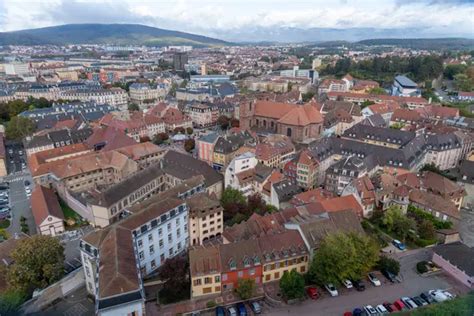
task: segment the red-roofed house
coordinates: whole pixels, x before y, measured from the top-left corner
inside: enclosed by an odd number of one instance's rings
[[[64,222],[64,216],[56,195],[53,190],[44,187],[38,184],[33,191],[31,197],[32,213],[34,218],[38,233],[42,235],[48,235],[55,236],[65,231]]]
[[[250,102],[246,102],[240,105],[240,127],[244,129],[255,129],[268,131],[279,134],[285,135],[297,142],[306,142],[319,137],[322,131],[323,118],[317,107],[310,104],[301,105],[260,100]]]

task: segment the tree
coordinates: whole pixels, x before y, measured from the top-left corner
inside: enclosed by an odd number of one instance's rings
[[[221,129],[225,130],[226,129],[229,127],[229,122],[230,122],[228,117],[224,115],[220,115],[217,120],[217,124],[220,125]]]
[[[221,204],[224,210],[224,220],[228,220],[239,214],[239,213],[243,215],[246,211],[247,206],[245,197],[239,190],[228,187],[223,191],[221,199]],[[245,219],[245,215],[244,217],[243,219]]]
[[[282,277],[279,282],[282,293],[286,299],[290,300],[298,298],[304,297],[304,290],[305,282],[304,277],[295,270],[291,270],[291,272],[285,271]]]
[[[14,116],[11,120],[7,125],[5,132],[8,139],[20,141],[27,136],[31,135],[36,129],[34,122],[28,118],[20,116]]]
[[[307,102],[311,100],[315,95],[315,93],[311,91],[308,92],[303,94],[302,95],[302,100],[303,102]]]
[[[7,289],[6,291],[0,294],[0,315],[10,316],[19,315],[19,311],[18,310],[21,304],[26,300],[27,296],[23,291]]]
[[[138,105],[134,103],[130,103],[128,106],[128,110],[131,111],[139,111],[140,109]]]
[[[428,220],[424,220],[419,224],[418,229],[418,233],[421,239],[429,240],[433,240],[436,236],[436,233],[435,228],[432,222]]]
[[[186,88],[188,81],[185,79],[180,83],[179,88]]]
[[[388,231],[396,234],[400,239],[405,240],[408,235],[410,231],[415,229],[416,225],[415,221],[411,218],[406,217],[400,208],[396,206],[391,206],[385,213],[382,219],[382,224],[386,227]]]
[[[386,90],[380,87],[376,87],[374,88],[373,88],[369,90],[369,94],[380,95],[385,95],[387,94]]]
[[[375,265],[379,258],[379,248],[376,242],[368,236],[354,233],[346,233],[340,232],[326,236],[322,242],[320,247],[313,257],[308,274],[309,280],[316,283],[323,284],[329,283],[340,284],[341,280],[348,279],[360,279],[368,273]]]
[[[188,135],[192,135],[193,133],[193,128],[189,127],[186,128],[186,132]]]
[[[177,127],[173,130],[173,134],[179,134],[179,133],[183,134],[185,133],[185,129],[182,127]]]
[[[235,291],[243,301],[251,298],[253,296],[255,289],[255,280],[253,279],[238,279],[238,283],[237,287]]]
[[[163,132],[164,133],[159,133],[155,135],[153,139],[153,143],[157,145],[161,145],[164,142],[169,139],[169,135],[168,134]]]
[[[36,288],[43,288],[59,280],[64,275],[64,249],[57,238],[49,236],[35,235],[35,236],[21,240],[16,248],[11,255],[14,263],[8,268],[7,279],[8,283],[11,288],[17,290],[30,290]]]
[[[8,105],[8,109],[9,117],[12,118],[20,113],[29,109],[29,105],[25,102],[22,100],[15,100],[8,102],[7,107]]]
[[[190,139],[186,139],[184,143],[184,148],[187,152],[191,152],[195,147],[195,140],[191,138]]]
[[[171,96],[175,97],[176,95],[176,91],[178,87],[177,83],[175,82],[173,82],[168,93]]]
[[[396,275],[398,275],[400,270],[400,263],[396,260],[392,258],[385,256],[380,256],[380,257],[377,263],[377,269],[380,270],[386,270]]]
[[[162,289],[159,293],[159,298],[161,303],[166,304],[189,298],[190,279],[189,278],[189,263],[187,254],[180,256],[176,256],[166,260],[164,264],[160,267],[158,275],[161,280],[164,281],[164,285]]]

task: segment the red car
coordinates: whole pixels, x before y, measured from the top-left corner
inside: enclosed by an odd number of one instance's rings
[[[352,312],[348,312],[350,311],[346,312],[342,315],[345,316],[353,316]]]
[[[319,297],[319,293],[316,287],[309,287],[306,289],[308,296],[312,299],[317,299]]]
[[[398,312],[399,311],[403,310],[405,309],[405,305],[404,304],[401,300],[396,300],[398,301],[395,301],[393,305],[394,305]]]

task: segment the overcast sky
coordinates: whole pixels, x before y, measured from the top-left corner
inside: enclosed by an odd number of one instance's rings
[[[474,0],[334,0],[328,1],[314,0],[163,0],[116,0],[112,1],[70,0],[0,0],[0,31],[8,31],[72,23],[135,23],[202,34],[215,34],[216,30],[222,31],[261,26],[265,27],[280,26],[287,26],[303,28],[316,27],[347,28],[356,27],[401,28],[425,28],[445,34],[464,34],[474,36]]]

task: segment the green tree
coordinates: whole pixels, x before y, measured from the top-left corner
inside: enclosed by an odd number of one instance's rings
[[[469,92],[473,90],[474,90],[474,81],[473,79],[468,77],[466,74],[462,73],[463,74],[458,74],[454,76],[454,83],[455,85],[459,91],[465,91]]]
[[[22,100],[16,100],[8,102],[8,107],[9,117],[12,118],[20,113],[29,109],[29,105],[25,102]]]
[[[8,268],[7,278],[8,284],[12,289],[19,290],[30,290],[36,288],[43,288],[59,280],[64,275],[64,249],[57,238],[47,236],[35,235],[35,236],[21,240],[16,248],[11,255],[14,263]]]
[[[171,96],[175,97],[176,95],[176,91],[178,87],[177,83],[175,82],[173,82],[168,93]]]
[[[291,272],[285,271],[279,283],[282,293],[286,299],[290,300],[298,298],[304,297],[304,290],[305,282],[304,277],[295,270],[291,270]]]
[[[391,206],[385,213],[382,219],[382,224],[386,227],[388,231],[396,234],[400,239],[405,240],[408,235],[410,231],[415,229],[416,225],[415,221],[411,218],[405,216],[400,208],[396,206]]]
[[[385,256],[380,256],[380,257],[377,263],[377,269],[380,270],[386,270],[396,275],[398,275],[400,270],[400,263],[396,260],[392,258]]]
[[[220,125],[221,129],[226,130],[229,126],[230,121],[228,117],[224,115],[220,115],[217,120],[217,124]]]
[[[455,65],[447,65],[444,70],[443,73],[444,77],[448,79],[453,80],[456,75],[464,72],[467,68],[468,67],[466,65],[458,64]]]
[[[185,79],[180,83],[179,88],[186,88],[186,87],[188,83],[189,82]]]
[[[36,129],[34,122],[28,118],[20,116],[14,116],[7,125],[5,131],[8,139],[20,141],[27,136],[31,135]]]
[[[302,95],[302,101],[305,102],[309,102],[315,95],[315,93],[311,91],[308,92],[303,94]]]
[[[165,141],[169,139],[169,135],[166,133],[159,133],[154,136],[153,141],[154,144],[159,145],[163,144]]]
[[[385,95],[387,94],[386,90],[380,87],[376,87],[369,90],[370,95],[371,94],[378,95]]]
[[[191,152],[195,147],[195,140],[191,138],[190,139],[186,139],[184,143],[184,148],[187,152]]]
[[[186,132],[188,135],[192,135],[193,133],[193,128],[189,127],[186,128]]]
[[[135,103],[130,103],[128,106],[128,110],[131,111],[138,111],[140,110],[139,106]]]
[[[420,237],[421,238],[427,240],[431,240],[435,238],[436,236],[436,231],[434,225],[431,221],[427,220],[424,220],[419,224],[418,229],[418,233]]]
[[[340,232],[326,236],[322,242],[320,247],[316,252],[311,263],[308,275],[309,280],[316,283],[323,284],[329,283],[338,284],[344,279],[360,279],[368,273],[375,265],[379,258],[379,247],[376,242],[367,236],[354,233],[346,233]]]
[[[238,283],[237,287],[235,291],[242,300],[246,300],[250,299],[253,295],[255,290],[255,280],[253,279],[238,279]]]
[[[224,220],[226,221],[230,220],[235,216],[241,214],[239,221],[247,219],[245,215],[247,207],[246,200],[244,195],[238,190],[228,187],[223,191],[221,199],[221,204],[224,210]]]
[[[26,300],[27,296],[23,291],[7,289],[6,291],[0,294],[0,315],[9,316],[19,315],[19,309],[20,305]]]

